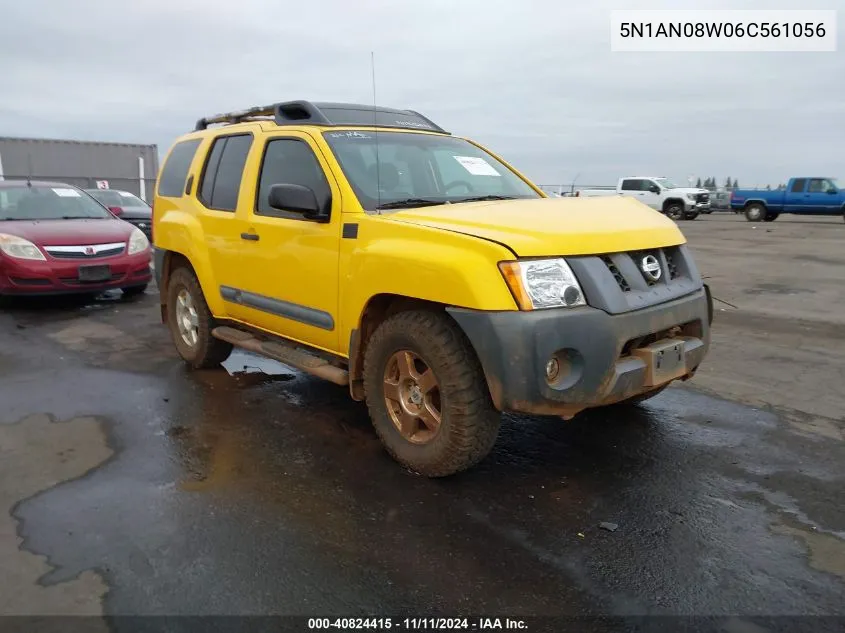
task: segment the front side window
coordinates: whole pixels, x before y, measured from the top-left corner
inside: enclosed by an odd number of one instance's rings
[[[293,184],[306,186],[313,190],[321,207],[325,208],[331,197],[331,191],[322,168],[307,143],[296,139],[275,139],[267,143],[260,174],[255,210],[257,214],[303,220],[303,214],[282,211],[269,207],[269,191],[274,184]]]
[[[58,186],[54,187],[36,186],[28,187],[25,183],[20,186],[0,188],[0,212],[0,221],[16,221],[109,218],[115,217],[94,200],[83,192],[75,188]]]
[[[831,191],[837,191],[836,183],[828,179],[815,178],[809,180],[808,193],[827,193]]]
[[[364,209],[371,211],[428,204],[458,203],[481,199],[501,199],[538,198],[543,197],[506,166],[485,151],[463,139],[447,136],[399,132],[327,131],[324,136]]]

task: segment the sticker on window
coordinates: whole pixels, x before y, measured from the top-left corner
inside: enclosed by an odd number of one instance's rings
[[[479,157],[457,156],[452,157],[458,162],[471,174],[481,176],[501,176],[501,174],[491,165],[484,159]]]
[[[120,191],[118,192],[120,196],[130,198],[134,197],[134,195],[128,192]]]
[[[372,137],[364,133],[356,131],[348,131],[344,132],[331,133],[330,138],[353,138],[368,139],[372,138]]]
[[[52,188],[53,192],[57,195],[61,197],[80,197],[80,193],[74,189],[66,188]]]

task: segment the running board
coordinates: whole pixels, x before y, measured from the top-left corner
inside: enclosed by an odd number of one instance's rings
[[[227,342],[235,346],[272,359],[311,375],[321,378],[342,386],[349,386],[349,375],[347,371],[331,364],[324,359],[286,343],[273,341],[263,341],[249,333],[231,327],[221,326],[212,330],[211,334],[216,338]]]

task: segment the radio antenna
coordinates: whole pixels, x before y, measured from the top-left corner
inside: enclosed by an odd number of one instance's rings
[[[372,93],[373,91],[373,120],[375,139],[376,171],[377,181],[377,211],[381,215],[380,180],[379,144],[378,136],[377,121],[376,81],[375,67],[374,60],[374,52],[371,51]]]

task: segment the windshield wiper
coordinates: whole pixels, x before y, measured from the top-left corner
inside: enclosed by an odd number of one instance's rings
[[[492,195],[485,195],[482,196],[463,198],[452,203],[472,202],[477,201],[502,200],[509,200],[518,199],[514,196]]]
[[[446,201],[426,199],[422,198],[409,198],[400,200],[389,202],[376,207],[376,209],[394,209],[415,207],[422,206],[428,206],[441,205],[446,203]]]

